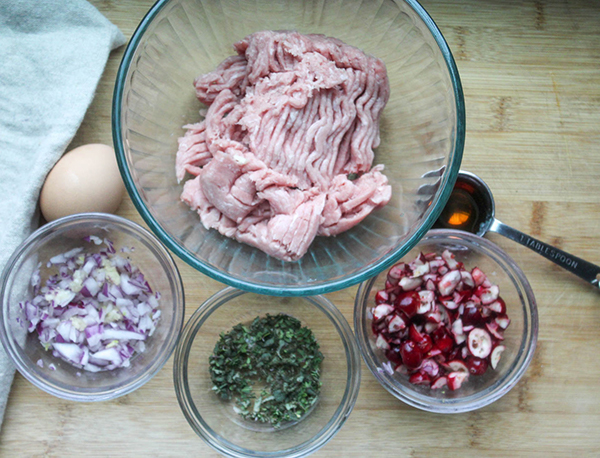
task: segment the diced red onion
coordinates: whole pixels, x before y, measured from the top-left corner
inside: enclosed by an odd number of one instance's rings
[[[86,253],[81,246],[51,258],[47,266],[57,269],[58,274],[50,275],[43,286],[40,271],[41,263],[33,273],[30,281],[34,297],[19,304],[24,316],[16,319],[21,324],[27,326],[30,333],[37,332],[39,340],[46,350],[75,366],[91,372],[128,367],[134,354],[145,352],[145,340],[154,333],[161,313],[159,307],[160,293],[152,291],[142,272],[126,258],[117,253],[111,240],[90,236],[83,239],[87,242],[106,247],[97,253]],[[122,248],[119,252],[126,253],[132,252],[133,248]],[[48,364],[51,371],[57,368],[52,364]],[[41,358],[36,364],[43,367]]]

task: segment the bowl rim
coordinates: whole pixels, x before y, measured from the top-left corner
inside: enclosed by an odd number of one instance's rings
[[[194,313],[186,323],[175,351],[173,367],[173,375],[174,387],[179,405],[190,427],[213,449],[227,456],[238,458],[254,457],[279,458],[284,457],[289,458],[306,456],[316,451],[330,441],[341,428],[352,412],[360,390],[361,373],[360,354],[356,340],[348,322],[338,308],[324,296],[303,296],[297,298],[309,302],[328,317],[338,332],[343,344],[348,364],[348,374],[346,386],[342,400],[328,423],[312,438],[289,449],[273,452],[251,451],[223,439],[205,422],[195,406],[189,387],[188,378],[188,362],[192,345],[202,326],[218,308],[231,300],[246,294],[258,294],[230,287],[226,287],[209,297]]]
[[[151,232],[131,220],[113,214],[101,213],[80,213],[63,217],[41,226],[22,242],[14,251],[8,260],[0,276],[0,339],[9,357],[23,377],[40,389],[54,396],[71,401],[92,402],[111,400],[133,392],[153,378],[167,362],[177,345],[185,316],[185,297],[184,288],[180,273],[170,253]],[[127,379],[120,385],[112,389],[78,391],[77,389],[69,389],[38,376],[32,372],[26,363],[19,346],[14,345],[13,339],[8,337],[12,335],[4,311],[6,290],[11,271],[14,267],[28,251],[32,241],[41,239],[65,226],[82,220],[113,224],[120,229],[124,228],[141,236],[153,249],[158,261],[168,267],[164,269],[165,274],[174,286],[174,295],[173,300],[174,308],[173,319],[162,350],[158,353],[157,358],[135,377]]]
[[[438,239],[447,240],[457,239],[468,245],[479,245],[500,259],[509,272],[515,276],[523,291],[518,291],[524,311],[524,323],[523,336],[520,346],[520,351],[515,360],[512,367],[490,388],[484,396],[479,392],[464,398],[450,401],[419,394],[415,391],[398,384],[394,385],[385,377],[380,374],[365,331],[367,322],[363,317],[364,311],[370,306],[366,303],[377,276],[372,278],[360,284],[355,297],[354,318],[354,328],[356,332],[358,344],[362,357],[366,365],[377,380],[388,392],[398,399],[411,406],[425,411],[444,414],[463,413],[479,409],[496,401],[506,394],[516,385],[526,372],[532,360],[536,349],[539,327],[537,304],[531,286],[522,270],[508,254],[498,246],[487,239],[464,231],[449,229],[435,229],[430,231],[417,245]],[[484,252],[485,256],[489,258],[489,254]]]
[[[441,213],[451,194],[459,172],[465,143],[466,121],[464,95],[458,69],[448,44],[434,21],[417,0],[403,0],[419,17],[431,33],[445,61],[454,94],[456,117],[455,141],[450,155],[446,173],[442,178],[440,185],[441,192],[435,197],[421,226],[403,245],[399,245],[385,257],[353,274],[339,279],[322,281],[313,285],[281,287],[233,277],[206,262],[199,259],[189,250],[175,240],[158,222],[147,207],[128,167],[123,145],[122,124],[122,110],[126,80],[132,61],[144,34],[157,16],[172,0],[158,0],[144,17],[134,32],[126,48],[117,73],[113,96],[111,123],[114,147],[119,169],[129,195],[134,205],[148,226],[165,245],[181,259],[195,269],[215,280],[240,289],[260,294],[276,296],[302,296],[317,295],[340,290],[357,284],[379,273],[392,265],[414,247],[433,225]],[[401,0],[391,0],[397,4]]]

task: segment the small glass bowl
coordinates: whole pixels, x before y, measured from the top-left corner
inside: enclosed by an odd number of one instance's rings
[[[357,399],[360,382],[360,358],[358,349],[350,327],[340,312],[332,303],[322,296],[304,297],[271,297],[245,292],[229,287],[213,295],[197,310],[187,323],[175,352],[174,369],[175,390],[182,410],[190,425],[198,435],[217,451],[231,457],[299,457],[308,455],[324,445],[338,432],[350,414]],[[235,403],[223,401],[212,390],[212,384],[209,372],[209,358],[221,333],[230,331],[237,323],[249,323],[257,317],[263,317],[267,314],[275,315],[283,312],[296,318],[313,331],[324,357],[321,369],[322,386],[318,401],[314,408],[297,422],[283,425],[277,430],[267,425],[243,420],[233,409]]]
[[[384,272],[360,285],[355,301],[354,325],[361,353],[369,369],[386,390],[405,403],[423,410],[438,413],[457,413],[475,410],[490,404],[509,392],[524,374],[532,359],[536,345],[538,330],[538,319],[536,302],[531,288],[523,272],[507,254],[487,239],[461,231],[451,230],[431,230],[403,260],[410,262],[421,252],[441,252],[446,249],[452,250],[458,261],[463,262],[468,270],[477,266],[487,275],[491,282],[499,286],[501,296],[506,303],[507,314],[511,320],[510,326],[505,331],[503,344],[506,348],[495,371],[490,367],[483,376],[472,375],[458,390],[452,391],[447,388],[432,390],[427,386],[418,386],[408,382],[408,376],[396,372],[389,374],[382,365],[388,361],[382,350],[376,348],[369,313],[375,303],[375,294],[383,288],[387,276]]]
[[[47,224],[36,231],[18,247],[7,263],[1,278],[0,303],[0,337],[7,352],[21,374],[38,388],[58,397],[75,401],[101,401],[117,398],[135,390],[150,380],[163,366],[175,348],[184,319],[184,290],[178,270],[169,253],[150,232],[130,221],[114,215],[95,213],[84,213],[65,217]],[[130,367],[93,373],[73,366],[43,349],[36,333],[29,334],[19,321],[27,321],[18,303],[33,297],[30,281],[32,274],[40,262],[43,283],[45,263],[52,257],[76,247],[86,245],[82,238],[90,235],[110,239],[118,250],[123,247],[133,247],[134,251],[127,253],[132,263],[138,266],[153,289],[161,293],[160,306],[161,314],[154,334],[147,339],[145,351],[132,357]],[[44,367],[36,365],[41,358]]]

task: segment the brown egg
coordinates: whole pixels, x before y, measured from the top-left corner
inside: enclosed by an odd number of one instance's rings
[[[114,213],[118,208],[125,193],[125,189],[118,167],[113,148],[100,144],[91,144],[78,147],[67,153],[58,161],[47,177],[42,189],[40,197],[40,205],[43,216],[48,222],[67,215],[85,212],[97,212]]]

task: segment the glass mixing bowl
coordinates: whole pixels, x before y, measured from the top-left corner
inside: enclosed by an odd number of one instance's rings
[[[496,369],[489,367],[485,374],[480,376],[473,375],[455,392],[447,388],[435,390],[409,383],[408,376],[396,372],[389,374],[382,365],[388,361],[383,352],[375,346],[376,339],[371,328],[370,310],[375,306],[375,294],[384,287],[387,275],[383,273],[361,284],[358,290],[355,302],[354,325],[360,349],[366,365],[383,387],[396,397],[409,405],[428,411],[440,413],[455,413],[471,411],[485,406],[497,400],[513,388],[528,368],[535,350],[538,332],[538,318],[536,302],[531,287],[522,271],[506,253],[487,239],[468,233],[454,230],[431,230],[403,260],[410,262],[420,253],[435,252],[441,254],[446,248],[454,253],[457,261],[463,262],[467,271],[477,266],[487,275],[491,282],[499,286],[500,294],[506,304],[507,314],[511,320],[509,327],[505,331],[503,344],[506,348]]]
[[[184,312],[184,290],[178,270],[170,254],[150,232],[136,224],[118,216],[98,213],[83,213],[58,219],[40,228],[19,246],[7,263],[0,281],[0,336],[3,346],[21,374],[37,387],[57,397],[77,401],[100,401],[112,399],[132,392],[147,382],[162,368],[175,348],[183,324]],[[43,285],[48,275],[55,274],[54,270],[44,268],[50,258],[77,247],[86,246],[82,238],[91,235],[112,240],[117,251],[124,247],[135,249],[127,254],[133,265],[138,266],[153,289],[161,293],[160,304],[161,314],[154,334],[146,339],[146,350],[131,357],[131,365],[110,371],[90,372],[76,368],[43,348],[36,333],[27,334],[21,323],[26,322],[24,311],[18,306],[19,302],[34,298],[30,280],[39,263]]]
[[[150,228],[173,252],[199,271],[229,285],[263,294],[292,296],[317,294],[342,289],[369,278],[392,264],[414,246],[436,220],[451,192],[460,166],[465,136],[465,112],[463,95],[457,69],[448,46],[436,25],[416,0],[387,0],[372,2],[359,0],[318,2],[291,0],[260,0],[249,2],[234,0],[199,1],[193,0],[159,0],[142,21],[127,47],[118,74],[114,93],[112,119],[114,143],[120,169],[132,201]],[[235,53],[231,44],[258,30],[292,30],[304,33],[319,33],[338,38],[382,59],[387,67],[391,90],[390,99],[380,119],[381,145],[377,148],[374,164],[383,164],[392,189],[392,199],[387,206],[374,212],[357,226],[335,237],[317,237],[304,257],[296,262],[279,261],[254,248],[204,228],[197,214],[179,200],[182,189],[175,176],[175,154],[186,124],[199,121],[198,111],[204,106],[195,98],[193,82],[198,75],[211,71],[225,58]]]
[[[227,288],[210,297],[194,314],[187,323],[175,352],[174,369],[174,384],[179,403],[187,420],[196,433],[217,451],[231,457],[299,457],[308,455],[324,445],[337,433],[351,413],[357,398],[360,384],[360,355],[349,325],[337,308],[323,296],[305,297],[282,297],[264,296],[245,292],[232,288]],[[233,409],[234,403],[221,400],[212,389],[212,383],[209,371],[209,358],[221,333],[229,332],[237,323],[250,323],[257,317],[263,317],[267,314],[275,315],[283,313],[296,318],[313,332],[324,358],[321,367],[321,390],[315,407],[296,423],[287,424],[276,430],[268,425],[243,420]]]

